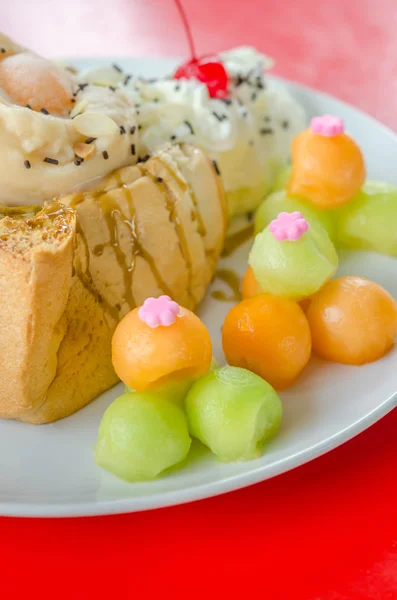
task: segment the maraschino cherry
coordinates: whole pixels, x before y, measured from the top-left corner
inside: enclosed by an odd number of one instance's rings
[[[208,91],[211,98],[224,98],[228,96],[228,75],[222,63],[209,56],[204,56],[197,59],[194,44],[190,26],[180,0],[174,0],[179,12],[187,35],[192,58],[177,69],[174,75],[174,79],[195,79],[203,83],[207,86]]]

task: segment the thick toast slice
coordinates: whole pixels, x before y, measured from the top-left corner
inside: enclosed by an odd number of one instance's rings
[[[194,309],[201,300],[212,277],[224,240],[227,224],[226,204],[220,179],[214,166],[202,152],[190,147],[173,147],[158,153],[145,162],[115,172],[87,191],[68,195],[42,209],[5,209],[0,224],[0,349],[3,371],[0,381],[0,417],[18,419],[34,423],[44,423],[64,417],[78,410],[118,381],[111,364],[111,338],[118,322],[129,310],[142,303],[146,297],[167,293],[185,307]]]

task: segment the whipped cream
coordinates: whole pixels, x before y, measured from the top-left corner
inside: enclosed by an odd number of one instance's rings
[[[138,149],[140,155],[150,154],[168,143],[187,142],[198,146],[217,162],[222,175],[226,191],[232,204],[231,212],[240,212],[253,209],[271,186],[276,171],[288,161],[291,141],[296,134],[306,127],[306,118],[302,108],[281,85],[268,81],[264,75],[274,61],[250,47],[242,47],[220,53],[217,59],[222,62],[229,76],[229,98],[222,100],[210,97],[205,84],[195,80],[176,80],[169,78],[146,80],[127,76],[112,68],[89,71],[81,76],[92,82],[110,82],[121,87],[134,105],[137,112],[137,121],[140,127]]]

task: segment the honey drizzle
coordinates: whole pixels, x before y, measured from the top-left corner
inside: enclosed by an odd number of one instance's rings
[[[253,236],[254,232],[254,224],[251,224],[244,228],[240,230],[233,234],[228,235],[225,240],[224,248],[221,254],[222,257],[226,257],[230,256],[233,252],[247,241]]]
[[[86,267],[85,272],[83,269],[80,256],[76,254],[76,273],[84,287],[95,297],[99,304],[103,305],[104,308],[113,319],[117,321],[119,320],[118,310],[109,303],[107,301],[97,290],[93,281],[90,270],[90,253],[87,239],[77,219],[77,232],[83,244],[86,261]]]
[[[132,217],[131,221],[126,220],[125,223],[131,228],[131,239],[133,240],[134,254],[136,256],[141,256],[148,264],[159,288],[166,294],[172,297],[172,292],[166,283],[162,278],[157,268],[154,260],[150,253],[145,250],[139,241],[136,231],[136,216],[133,202],[133,198],[131,190],[127,185],[123,184],[127,200],[131,211]]]
[[[190,194],[195,211],[194,210],[195,217],[197,220],[197,231],[203,238],[207,235],[207,231],[203,221],[201,213],[199,209],[198,201],[191,182],[187,181]],[[189,158],[185,151],[184,145],[181,145],[181,150],[185,157]]]
[[[215,272],[215,277],[225,283],[231,288],[232,294],[228,294],[221,290],[216,290],[212,292],[211,296],[216,299],[221,301],[230,302],[239,302],[242,298],[240,290],[240,279],[237,273],[230,269],[220,269]]]
[[[194,305],[196,302],[191,292],[192,284],[192,262],[189,247],[183,227],[176,212],[176,199],[171,189],[164,180],[159,181],[157,177],[145,169],[144,170],[145,173],[162,193],[165,202],[165,206],[169,214],[170,222],[174,225],[177,236],[180,249],[187,268],[188,279],[187,292]]]
[[[116,199],[112,198],[111,194],[102,190],[76,194],[70,202],[70,207],[76,210],[79,204],[91,197],[97,201],[105,220],[109,234],[109,242],[96,245],[91,252],[95,256],[101,256],[106,247],[112,247],[117,262],[123,273],[125,293],[124,299],[130,308],[134,308],[136,304],[133,294],[133,275],[136,264],[135,258],[128,266],[126,254],[120,249],[119,229],[116,222],[117,218],[129,227],[131,238],[133,257],[141,256],[147,263],[158,286],[166,295],[173,296],[172,291],[163,279],[152,256],[140,243],[136,229],[137,224],[132,192],[128,184],[123,183],[120,172],[112,173],[119,187],[112,187],[113,190],[122,188],[131,213],[131,219],[127,218]],[[169,187],[163,182],[159,182],[143,165],[139,165],[141,173],[147,175],[161,190],[165,201],[165,205],[170,215],[170,221],[174,224],[180,246],[188,271],[188,293],[191,298],[192,262],[184,230],[175,211],[175,198]],[[78,230],[85,250],[86,270],[83,270],[80,257],[76,261],[76,271],[85,288],[100,302],[113,319],[119,320],[119,305],[113,306],[103,298],[96,288],[90,270],[91,257],[87,238],[79,223]],[[184,192],[189,188],[167,164],[160,161],[163,166],[167,169],[173,179],[176,179]],[[201,226],[202,220],[199,212],[197,209],[198,226],[198,232],[203,235]],[[193,196],[193,192],[189,190],[194,206],[198,202]]]
[[[117,225],[117,217],[124,223],[128,225],[131,232],[132,232],[129,221],[126,216],[122,211],[120,205],[110,193],[105,193],[99,196],[99,205],[107,225],[110,237],[110,241],[106,244],[101,246],[112,248],[117,262],[123,274],[124,292],[124,300],[132,311],[136,304],[133,294],[132,287],[133,274],[135,267],[135,254],[134,250],[136,245],[136,241],[133,235],[131,235],[132,245],[132,254],[133,258],[129,266],[126,255],[122,250],[120,246],[119,229]],[[127,189],[123,185],[124,190]]]
[[[192,202],[194,206],[194,215],[197,220],[197,231],[203,238],[207,235],[207,231],[203,221],[201,213],[199,209],[197,198],[190,182],[186,182],[180,178],[178,176],[171,168],[167,163],[158,158],[159,161],[163,167],[167,170],[171,177],[175,178],[180,185],[184,191],[188,190],[191,197]],[[187,155],[183,152],[183,148],[181,145],[181,150],[186,157]]]

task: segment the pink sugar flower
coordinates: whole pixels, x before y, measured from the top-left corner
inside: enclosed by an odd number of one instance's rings
[[[139,319],[150,327],[155,329],[159,326],[169,326],[175,323],[176,317],[180,315],[180,306],[167,295],[163,295],[157,298],[147,298],[139,309],[138,314]]]
[[[344,132],[344,123],[342,118],[334,116],[328,115],[323,115],[312,118],[310,126],[312,131],[317,134],[327,137],[331,137],[345,133]]]
[[[308,230],[309,226],[308,222],[305,220],[300,212],[296,211],[291,213],[282,212],[269,224],[269,230],[278,241],[297,241]]]

